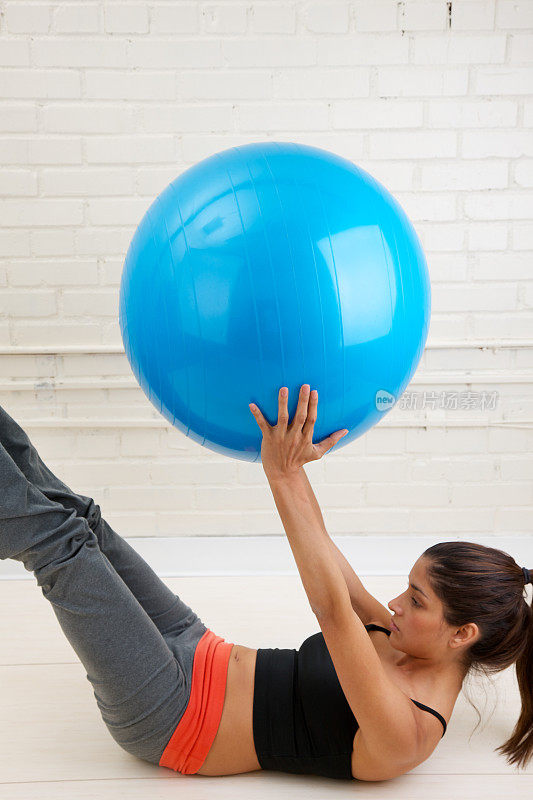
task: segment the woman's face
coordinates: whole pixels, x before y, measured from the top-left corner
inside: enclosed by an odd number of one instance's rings
[[[408,585],[404,592],[389,602],[388,607],[394,615],[392,619],[392,632],[389,638],[390,644],[397,649],[415,657],[434,659],[444,653],[450,630],[443,617],[443,604],[431,589],[426,568],[427,561],[422,555],[413,566],[408,577]],[[394,629],[395,624],[399,630]]]

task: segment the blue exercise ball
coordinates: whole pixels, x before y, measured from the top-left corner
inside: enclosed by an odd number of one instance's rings
[[[348,160],[320,148],[293,143],[263,142],[230,148],[206,158],[177,177],[152,203],[136,230],[126,256],[120,285],[119,322],[127,358],[143,391],[160,413],[184,434],[209,449],[245,461],[260,461],[261,432],[247,404],[256,403],[270,424],[277,424],[279,387],[289,387],[288,410],[292,421],[302,383],[318,390],[318,414],[313,437],[314,443],[343,428],[350,430],[333,449],[343,447],[377,423],[393,407],[414,374],[424,348],[429,325],[431,300],[429,276],[421,244],[405,212],[382,184]]]

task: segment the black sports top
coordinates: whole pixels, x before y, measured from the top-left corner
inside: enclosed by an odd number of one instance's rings
[[[332,778],[352,779],[351,763],[354,736],[359,726],[344,695],[322,633],[321,631],[307,638],[298,650],[272,648],[257,650],[253,706],[253,737],[258,760],[262,769],[304,774],[314,774]],[[418,707],[431,713],[439,719],[446,733],[446,721],[437,711],[413,699]],[[389,635],[391,631],[378,625],[368,624],[365,629],[382,631]]]

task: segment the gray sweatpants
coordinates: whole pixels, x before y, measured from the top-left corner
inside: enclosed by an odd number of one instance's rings
[[[184,713],[190,696],[193,660],[196,645],[207,629],[197,615],[165,585],[146,562],[102,519],[99,506],[90,498],[74,493],[46,467],[25,432],[0,405],[0,559],[11,558],[22,562],[27,570],[33,572],[44,596],[51,604],[61,627],[87,672],[101,715],[113,738],[128,753],[156,764]]]

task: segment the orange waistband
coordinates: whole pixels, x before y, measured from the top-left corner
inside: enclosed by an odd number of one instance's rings
[[[195,774],[206,758],[217,732],[223,708],[225,693],[228,664],[233,644],[227,642],[208,629],[199,641],[194,654],[191,694],[185,711],[162,755],[159,764],[184,774]]]

